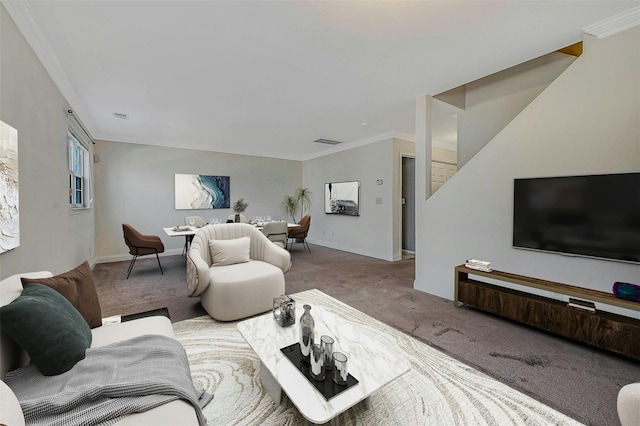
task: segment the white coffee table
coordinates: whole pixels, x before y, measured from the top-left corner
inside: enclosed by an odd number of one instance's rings
[[[261,379],[265,389],[277,404],[281,404],[283,391],[306,419],[314,424],[322,424],[367,398],[378,389],[410,370],[410,363],[395,350],[393,341],[382,332],[377,331],[376,320],[317,290],[314,290],[291,295],[296,303],[296,323],[292,326],[283,328],[276,324],[271,313],[266,314],[240,322],[237,327],[239,331],[260,359]],[[303,312],[303,304],[308,304],[312,307],[311,313],[315,321],[315,333],[317,340],[323,333],[334,337],[334,351],[344,352],[348,358],[348,371],[360,382],[328,400],[322,395],[279,349],[298,342],[299,334],[299,319]]]

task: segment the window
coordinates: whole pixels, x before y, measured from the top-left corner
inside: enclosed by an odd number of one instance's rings
[[[90,154],[88,149],[78,139],[70,130],[68,133],[69,159],[69,204],[72,209],[83,209],[91,207],[91,199],[90,195],[91,189],[91,165],[89,160]]]

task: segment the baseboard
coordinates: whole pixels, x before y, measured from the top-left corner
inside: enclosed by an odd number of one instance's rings
[[[104,263],[109,263],[123,261],[131,261],[132,255],[128,253],[124,254],[120,254],[103,256],[96,257],[95,264]],[[181,249],[173,249],[165,250],[165,252],[159,254],[159,257],[173,256],[182,254],[184,249],[180,248]],[[143,256],[145,257],[140,257],[141,260],[149,256]]]
[[[363,250],[355,249],[351,247],[329,242],[307,238],[307,242],[312,244],[329,248],[348,252],[378,259],[389,261],[395,261],[402,260],[401,254],[390,259],[375,253]],[[123,261],[130,261],[132,257],[129,253],[122,254],[119,254],[96,257],[95,264],[104,263],[109,263]],[[170,249],[158,255],[160,257],[181,255],[183,252],[183,248],[178,248],[176,249]]]
[[[329,248],[343,251],[365,256],[388,261],[394,261],[394,258],[388,258],[380,255],[380,254],[354,248],[338,244],[331,242],[324,241],[307,238],[307,242],[312,244]]]

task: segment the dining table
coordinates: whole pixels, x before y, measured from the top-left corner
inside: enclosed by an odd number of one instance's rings
[[[259,222],[251,223],[251,222],[249,223],[253,225],[256,227],[260,230],[262,230],[263,229],[266,222]],[[295,223],[287,223],[288,229],[299,226],[299,224]]]
[[[176,237],[185,236],[185,246],[184,244],[182,255],[186,253],[195,234],[199,228],[195,226],[175,226],[173,227],[167,227],[163,228],[164,232],[170,237]]]
[[[165,227],[163,228],[164,232],[170,237],[185,237],[185,243],[183,248],[182,255],[184,255],[188,250],[193,239],[193,238],[200,227],[196,226],[191,226],[186,225],[182,226]],[[248,223],[254,226],[259,230],[263,229],[266,222],[256,222],[252,223]],[[296,223],[287,223],[288,229],[293,228],[300,225]]]

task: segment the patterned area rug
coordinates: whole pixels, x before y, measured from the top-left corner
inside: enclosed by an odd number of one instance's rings
[[[576,425],[580,423],[523,394],[463,364],[427,345],[364,314],[353,316],[349,310],[349,318],[366,333],[385,334],[395,342],[396,349],[402,352],[411,363],[412,369],[370,396],[370,409],[361,403],[343,413],[327,424],[334,425]],[[262,387],[259,377],[259,360],[237,330],[237,322],[222,323],[206,316],[174,323],[175,336],[184,346],[188,355],[195,385],[215,395],[204,411],[210,425],[297,425],[307,423],[287,397],[281,405],[277,407]],[[321,303],[326,296],[318,290],[310,290],[292,295],[297,305]],[[338,306],[331,306],[339,313],[348,306],[338,302]]]

